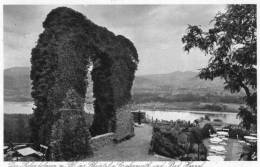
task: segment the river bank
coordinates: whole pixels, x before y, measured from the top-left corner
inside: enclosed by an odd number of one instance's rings
[[[222,112],[237,113],[240,106],[244,104],[228,103],[214,103],[194,102],[173,102],[169,103],[157,102],[150,102],[148,103],[142,103],[133,105],[134,110],[135,109],[148,110],[158,110],[162,111],[179,110],[184,110],[182,111],[189,110],[198,111],[217,112]]]
[[[190,102],[173,102],[169,103],[155,102],[151,102],[149,103],[145,103],[135,104],[132,106],[133,110],[137,110],[164,111],[178,110],[181,111],[192,111],[196,112],[197,111],[202,112],[200,111],[210,112],[227,113],[225,112],[232,113],[237,113],[238,109],[241,105],[242,104],[228,103],[220,103],[222,104],[216,103],[210,103]],[[33,102],[16,102],[4,101],[4,113],[9,114],[32,114],[33,112],[32,108],[34,107]]]

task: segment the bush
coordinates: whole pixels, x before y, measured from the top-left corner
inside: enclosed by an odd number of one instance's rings
[[[229,129],[229,137],[235,139],[237,139],[237,135],[239,139],[245,139],[242,137],[250,135],[250,132],[247,130],[237,126],[228,125],[230,126],[227,126],[224,128]]]
[[[30,130],[29,123],[29,119],[30,119],[32,115],[22,114],[4,114],[4,143],[29,143],[30,141],[31,132]]]
[[[29,125],[29,119],[33,116],[30,114],[4,114],[4,142],[5,144],[12,143],[30,143],[31,131]],[[85,121],[89,130],[89,126],[90,127],[93,120],[93,114],[89,114],[84,112]]]
[[[202,129],[201,128],[203,139],[208,138],[210,135],[209,130],[211,133],[215,133],[215,131],[212,125],[208,123],[207,124],[206,123]]]
[[[202,142],[203,138],[201,129],[197,127],[193,127],[186,122],[184,121],[176,121],[176,122],[165,124],[155,124],[153,128],[153,134],[151,142],[151,146],[149,152],[152,153],[156,153],[165,156],[178,159],[185,160],[206,160],[207,150],[206,148]]]

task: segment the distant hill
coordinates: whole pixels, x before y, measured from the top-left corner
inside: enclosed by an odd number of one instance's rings
[[[9,101],[30,101],[31,99],[30,93],[31,91],[30,71],[30,68],[28,67],[16,67],[12,68],[6,69],[4,71],[4,100]]]
[[[230,93],[228,91],[224,91],[223,86],[224,88],[224,81],[219,78],[212,80],[214,81],[207,80],[203,80],[198,77],[198,73],[189,71],[184,72],[176,71],[176,72],[165,74],[156,74],[150,75],[136,76],[135,81],[133,89],[134,92],[140,91],[148,89],[155,91],[171,91],[172,94],[186,93],[191,92],[207,93],[228,94]]]
[[[172,95],[185,94],[191,94],[189,93],[203,95],[207,94],[222,95],[230,95],[229,91],[224,91],[223,86],[224,81],[220,79],[216,79],[213,81],[208,81],[202,80],[197,77],[198,73],[189,71],[185,72],[176,71],[176,72],[165,74],[154,74],[150,75],[136,76],[133,87],[133,94],[147,93],[168,94]],[[7,101],[28,101],[32,100],[30,95],[31,89],[30,71],[30,67],[13,67],[15,68],[4,69],[4,99]]]
[[[243,100],[242,101],[243,92],[234,94],[232,94],[228,91],[224,89],[224,80],[217,78],[212,81],[210,80],[203,80],[198,77],[198,73],[189,71],[184,72],[176,71],[176,72],[165,74],[156,74],[150,75],[136,76],[132,91],[133,93],[133,99],[135,103],[145,103],[164,102],[168,103],[179,102],[193,102],[226,103],[235,103],[240,104]]]

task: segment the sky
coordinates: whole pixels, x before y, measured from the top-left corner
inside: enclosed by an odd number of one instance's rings
[[[209,57],[198,50],[193,50],[188,54],[183,50],[183,46],[181,39],[185,32],[188,24],[195,25],[201,25],[205,30],[213,25],[209,23],[217,13],[225,10],[226,5],[79,5],[75,6],[67,5],[71,8],[80,12],[95,23],[108,29],[118,35],[122,35],[133,41],[138,53],[140,62],[138,66],[137,75],[153,74],[168,73],[176,71],[195,71],[207,65]],[[4,5],[4,68],[8,68],[16,66],[30,66],[31,49],[35,46],[40,33],[43,32],[42,23],[50,11],[59,6],[35,5]]]

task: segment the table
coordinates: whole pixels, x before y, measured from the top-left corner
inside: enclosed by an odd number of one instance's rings
[[[219,131],[218,130],[217,135],[222,136],[229,136],[228,132],[224,131]]]
[[[248,142],[252,142],[253,143],[257,142],[257,138],[253,136],[244,136],[244,139],[248,141]]]

